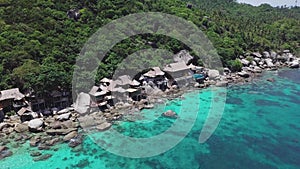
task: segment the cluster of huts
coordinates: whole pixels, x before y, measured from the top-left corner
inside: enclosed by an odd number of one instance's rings
[[[16,112],[21,118],[22,121],[26,121],[35,118],[36,116],[40,116],[52,114],[54,112],[64,108],[70,106],[71,102],[71,96],[69,92],[65,91],[56,91],[58,90],[53,91],[46,96],[42,96],[36,95],[31,92],[24,94],[20,92],[19,88],[15,88],[11,89],[5,90],[0,91],[0,122],[4,120],[4,115],[12,111]]]
[[[204,80],[206,76],[205,75],[202,67],[198,67],[189,63],[193,58],[187,51],[183,50],[174,56],[174,63],[167,64],[163,68],[157,67],[153,67],[144,73],[138,75],[134,77],[130,77],[129,75],[124,75],[120,76],[113,80],[112,79],[104,78],[100,81],[100,85],[92,87],[89,93],[80,93],[75,104],[75,110],[83,114],[89,111],[94,108],[98,109],[99,108],[102,110],[107,109],[119,103],[131,103],[135,101],[139,101],[142,99],[146,99],[148,95],[153,94],[153,89],[161,91],[165,91],[170,89],[188,85],[191,84],[195,80],[199,82]]]
[[[90,93],[80,93],[78,96],[74,106],[77,111],[83,113],[93,109],[103,110],[111,107],[119,103],[126,103],[147,98],[147,95],[152,94],[152,90],[148,89],[157,89],[161,91],[165,91],[172,88],[190,84],[193,79],[199,80],[204,79],[204,76],[199,73],[196,77],[197,72],[202,71],[202,67],[197,67],[188,63],[194,58],[186,51],[182,51],[174,56],[174,63],[167,64],[162,69],[159,67],[155,67],[151,68],[145,73],[133,78],[128,75],[123,75],[114,80],[106,78],[101,79],[99,86],[93,86],[89,92]],[[15,89],[4,90],[0,92],[0,121],[2,121],[5,114],[11,111],[15,111],[24,120],[29,120],[37,116],[44,115],[49,115],[64,108],[68,107],[72,104],[70,92],[64,91],[53,91],[46,96],[41,97],[32,93],[34,92],[28,92],[25,94],[21,93],[18,88],[13,88]]]

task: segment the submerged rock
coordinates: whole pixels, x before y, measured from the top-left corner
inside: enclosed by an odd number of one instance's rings
[[[101,124],[96,127],[99,131],[104,131],[108,129],[112,126],[112,124],[107,122],[105,122]]]
[[[71,132],[65,136],[64,135],[63,141],[65,141],[65,142],[70,140],[76,137],[77,137],[78,134],[77,131],[72,131],[74,132]]]
[[[171,110],[169,110],[165,112],[164,111],[163,116],[171,118],[177,118],[178,116],[176,113]]]
[[[35,147],[36,147],[41,140],[40,136],[34,136],[36,137],[32,137],[30,140],[30,146]]]
[[[48,159],[53,156],[50,154],[45,154],[43,155],[42,155],[38,157],[33,158],[34,161],[43,161]]]
[[[77,128],[70,128],[68,129],[50,129],[46,131],[47,134],[54,135],[65,135],[73,131],[77,131]]]
[[[0,146],[0,160],[7,157],[11,156],[13,154],[8,148],[4,146]]]
[[[41,156],[43,154],[41,152],[35,151],[33,152],[32,153],[31,151],[30,156],[34,157]]]

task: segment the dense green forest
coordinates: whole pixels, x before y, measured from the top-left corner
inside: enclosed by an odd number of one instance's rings
[[[41,93],[61,88],[71,90],[72,73],[77,56],[88,38],[102,26],[113,20],[132,13],[149,11],[162,12],[178,16],[193,22],[207,35],[214,45],[222,59],[224,65],[229,66],[236,57],[248,51],[264,51],[288,49],[299,56],[300,26],[300,7],[289,8],[283,7],[274,8],[266,4],[256,7],[245,4],[239,4],[232,0],[125,0],[117,0],[111,1],[103,0],[0,0],[0,90],[15,87],[26,89],[31,88]],[[154,42],[157,48],[166,49],[174,53],[187,48],[184,44],[173,39],[156,35],[139,35],[125,40],[118,44],[107,54],[105,62],[100,67],[97,79],[111,75],[117,63],[127,56],[139,50],[153,47],[153,45],[145,42]],[[75,8],[80,10],[81,16],[77,21],[67,16],[67,11]]]

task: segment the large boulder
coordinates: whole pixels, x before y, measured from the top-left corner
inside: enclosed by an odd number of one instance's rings
[[[289,63],[289,67],[292,68],[299,68],[299,61],[298,60],[294,60],[294,61]]]
[[[74,132],[71,132],[68,134],[64,136],[63,140],[64,142],[69,141],[74,138],[78,135],[77,131],[72,131]]]
[[[218,70],[209,70],[208,72],[208,76],[210,79],[214,79],[220,76],[220,74]]]
[[[7,157],[11,156],[13,154],[7,147],[1,146],[0,147],[0,160]]]
[[[263,53],[263,57],[266,58],[270,58],[270,53],[266,51],[264,52]]]
[[[251,54],[253,56],[258,58],[262,58],[262,56],[259,52],[255,52]]]
[[[32,147],[36,147],[41,140],[40,136],[35,136],[31,138],[30,141],[30,146]]]
[[[28,123],[29,131],[34,131],[32,132],[41,131],[43,130],[44,121],[41,119],[32,119],[34,120],[30,120]]]
[[[247,78],[251,77],[249,76],[251,75],[247,72],[243,71],[242,72],[238,72],[237,74],[242,77]]]
[[[15,131],[19,133],[22,133],[28,131],[28,125],[24,124],[16,124],[14,128]]]
[[[217,87],[224,87],[228,86],[228,81],[218,81],[216,84]]]
[[[108,129],[112,126],[112,124],[107,122],[103,122],[105,123],[102,123],[96,127],[99,131],[104,131]]]
[[[272,68],[270,67],[274,67],[273,60],[269,58],[267,59],[265,59],[265,63],[267,64],[267,67]]]
[[[262,69],[260,67],[256,66],[255,66],[252,71],[254,73],[262,73]]]
[[[75,111],[79,113],[80,114],[85,114],[89,111],[90,107],[90,102],[91,100],[90,95],[82,92],[82,93],[79,94],[75,103],[74,107]]]
[[[240,60],[243,65],[245,66],[249,66],[250,63],[251,62],[246,59],[242,59]]]
[[[277,58],[277,53],[273,51],[271,51],[270,54],[270,58],[274,60],[275,59]]]

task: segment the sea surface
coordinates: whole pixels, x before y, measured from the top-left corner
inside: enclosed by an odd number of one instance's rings
[[[285,69],[280,71],[266,72],[262,76],[247,84],[230,86],[225,90],[215,90],[207,89],[186,93],[183,98],[172,100],[165,104],[157,105],[154,109],[146,110],[142,112],[138,121],[134,122],[120,122],[112,127],[122,135],[138,138],[149,138],[164,132],[174,124],[178,119],[174,119],[162,117],[161,113],[166,110],[172,110],[178,113],[179,119],[186,114],[197,111],[197,116],[192,128],[188,133],[179,143],[169,150],[153,157],[137,158],[131,158],[119,156],[107,151],[96,143],[94,137],[86,137],[81,150],[75,151],[69,148],[67,144],[57,145],[57,151],[51,150],[42,151],[43,154],[51,153],[52,157],[45,161],[34,162],[29,153],[38,149],[34,148],[29,148],[29,142],[20,147],[13,148],[13,156],[4,159],[0,161],[0,169],[38,169],[42,168],[55,169],[77,169],[75,168],[108,169],[129,168],[150,169],[154,168],[161,169],[255,169],[300,169],[300,69],[294,70]],[[226,99],[225,108],[217,128],[211,137],[205,143],[199,143],[199,136],[205,122],[208,117],[213,102],[221,102]],[[93,133],[100,138],[108,137],[102,133]],[[274,82],[267,81],[268,78],[274,78]],[[112,144],[117,140],[112,140]],[[180,131],[179,133],[173,135],[180,135]]]

